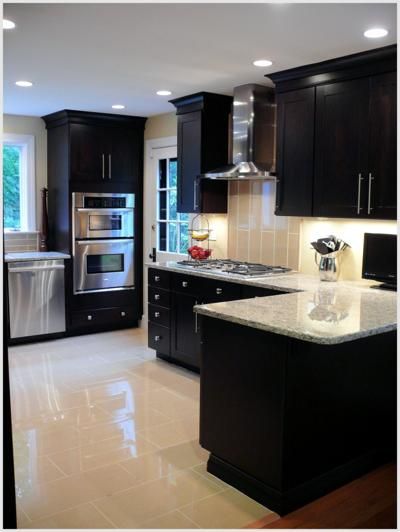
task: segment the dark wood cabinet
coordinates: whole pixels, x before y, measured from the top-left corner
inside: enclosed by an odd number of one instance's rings
[[[307,88],[277,95],[277,172],[276,215],[299,216],[312,216],[313,163],[314,151],[314,124],[315,102],[315,87]]]
[[[397,87],[396,82],[396,72],[370,77],[369,124],[368,129],[369,133],[368,158],[368,174],[366,178],[368,182],[367,213],[368,217],[382,219],[397,219],[397,167],[396,163],[397,155],[397,143],[396,120],[397,113],[396,98]]]
[[[135,194],[135,244],[134,251],[135,289],[73,294],[73,268],[67,266],[65,275],[66,289],[67,335],[80,334],[136,326],[142,317],[143,309],[142,271],[143,267],[142,250],[143,159],[144,129],[146,118],[102,113],[96,113],[68,110],[64,110],[43,117],[47,129],[48,155],[48,165],[49,245],[51,249],[72,254],[72,192],[118,193],[131,192]]]
[[[227,164],[229,157],[229,119],[233,97],[203,92],[172,100],[171,101],[177,109],[177,119],[178,123],[177,136],[178,165],[177,172],[177,196],[178,212],[201,213],[227,213],[227,183],[223,181],[217,181],[198,179],[199,175],[205,172]]]
[[[178,273],[155,268],[149,268],[148,275],[148,346],[156,350],[158,358],[181,365],[195,371],[200,371],[200,353],[201,349],[200,336],[200,323],[199,316],[193,311],[193,307],[198,304],[203,304],[282,294],[281,292],[265,288],[207,278],[187,273]]]
[[[357,218],[396,219],[396,45],[272,74],[268,76],[275,82],[277,94],[277,180],[276,215],[285,215]]]
[[[334,216],[347,218],[359,215],[364,217],[365,195],[365,189],[368,148],[368,105],[369,87],[368,78],[324,85],[316,87],[316,131],[315,154],[314,204],[313,215],[318,216]]]
[[[201,302],[200,296],[175,292],[172,294],[171,317],[171,357],[176,361],[192,367],[195,369],[200,369],[200,331],[198,325],[198,318],[197,313],[193,312],[193,307]]]

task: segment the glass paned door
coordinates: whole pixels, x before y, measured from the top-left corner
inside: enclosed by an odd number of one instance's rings
[[[155,150],[157,157],[154,167],[156,175],[155,177],[156,187],[155,191],[156,199],[156,214],[153,227],[154,236],[153,241],[157,251],[157,257],[161,260],[181,260],[182,255],[186,256],[189,245],[189,213],[177,213],[177,166],[176,147],[172,148],[162,148]]]

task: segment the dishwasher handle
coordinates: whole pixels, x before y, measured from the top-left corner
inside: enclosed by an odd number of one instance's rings
[[[39,272],[57,270],[64,270],[66,266],[62,265],[58,265],[54,266],[34,267],[27,267],[9,268],[9,273],[14,273],[33,272]]]

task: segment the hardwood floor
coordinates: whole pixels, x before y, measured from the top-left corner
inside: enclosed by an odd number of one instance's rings
[[[370,529],[396,529],[396,465],[392,463],[381,467],[362,477],[295,511],[278,520],[271,522],[270,516],[253,523],[246,528],[287,529],[297,528],[312,529],[320,528],[325,529],[355,528]]]

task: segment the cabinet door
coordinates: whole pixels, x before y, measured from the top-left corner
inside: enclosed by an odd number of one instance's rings
[[[87,182],[100,182],[105,181],[105,167],[106,161],[104,129],[102,127],[83,124],[71,124],[70,129],[70,158],[71,164],[70,173],[72,181]]]
[[[366,199],[367,177],[366,173],[367,163],[368,135],[368,100],[369,86],[368,79],[361,79],[319,86],[316,90],[315,170],[313,216],[352,217],[366,217]]]
[[[197,177],[201,172],[201,111],[189,113],[178,116],[178,133],[177,137],[178,149],[177,190],[177,210],[184,213],[199,212],[199,191],[196,185],[197,181]]]
[[[396,132],[396,72],[392,72],[370,78],[369,127],[368,166],[368,186],[367,211],[368,217],[387,219],[396,219],[397,194],[396,185],[397,176],[396,167],[396,147],[397,143]]]
[[[112,182],[116,182],[129,183],[133,185],[137,183],[139,175],[139,168],[140,152],[142,148],[138,133],[134,130],[128,128],[118,127],[110,127],[107,131],[109,149],[107,154],[106,179]]]
[[[277,172],[276,215],[312,216],[312,194],[314,166],[314,124],[315,102],[315,88],[311,87],[277,95]]]
[[[183,363],[199,369],[200,365],[200,333],[197,322],[198,320],[196,313],[193,312],[193,306],[200,302],[195,296],[178,293],[173,293],[172,298],[171,315],[171,357]]]

